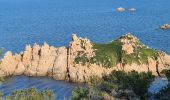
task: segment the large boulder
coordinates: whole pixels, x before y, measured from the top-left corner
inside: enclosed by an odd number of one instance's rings
[[[8,51],[5,55],[1,62],[0,66],[0,70],[5,74],[5,76],[13,75],[14,72],[16,68],[18,63],[15,59],[12,54],[12,52]]]
[[[49,69],[51,69],[53,66],[56,55],[56,48],[52,47],[50,47],[47,43],[43,43],[45,44],[41,47],[39,55],[40,58],[38,63],[37,72],[37,76],[46,76]]]

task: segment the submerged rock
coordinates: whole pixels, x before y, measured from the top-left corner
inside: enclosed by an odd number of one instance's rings
[[[118,39],[107,44],[96,44],[85,38],[80,38],[73,34],[72,39],[68,47],[56,47],[50,46],[46,43],[41,46],[35,43],[33,47],[26,45],[26,50],[22,53],[13,55],[11,52],[7,52],[4,57],[1,61],[0,66],[0,76],[20,75],[24,74],[28,76],[48,76],[53,78],[57,80],[66,80],[74,82],[88,82],[92,76],[96,76],[101,77],[109,74],[114,70],[123,70],[127,72],[130,71],[135,70],[139,72],[143,72],[152,71],[154,75],[158,75],[161,70],[166,69],[170,66],[170,56],[165,53],[149,48],[141,43],[138,38],[134,36],[130,33],[122,36]]]

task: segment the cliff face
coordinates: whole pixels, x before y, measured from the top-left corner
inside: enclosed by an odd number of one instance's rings
[[[53,78],[57,80],[68,80],[74,82],[87,82],[93,76],[97,76],[101,77],[108,74],[113,70],[121,70],[128,71],[135,70],[140,72],[145,71],[152,71],[156,75],[162,70],[168,68],[170,65],[170,56],[160,51],[152,50],[141,44],[139,40],[131,34],[127,34],[114,42],[108,44],[98,45],[91,42],[87,39],[79,38],[74,34],[72,36],[72,40],[69,45],[69,47],[56,47],[50,46],[46,43],[40,47],[40,46],[36,44],[32,47],[29,45],[27,45],[25,51],[22,53],[13,55],[10,51],[6,53],[0,64],[0,76],[20,75],[23,74],[29,76],[48,76]]]

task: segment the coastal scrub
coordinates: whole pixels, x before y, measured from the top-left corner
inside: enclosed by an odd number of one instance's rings
[[[87,87],[80,88],[82,87],[80,87],[75,89],[71,97],[72,100],[77,100],[88,99],[92,100],[115,99],[124,99],[122,98],[131,99],[140,99],[142,100],[147,99],[148,95],[148,91],[147,91],[150,84],[154,79],[154,77],[151,72],[144,73],[146,72],[139,73],[135,71],[132,71],[127,73],[123,71],[114,71],[108,76],[106,76],[101,79],[103,81],[96,84],[95,82],[95,85],[90,85]]]
[[[54,100],[54,93],[50,90],[39,91],[35,88],[29,88],[31,89],[26,89],[14,91],[12,94],[4,98],[7,100]]]

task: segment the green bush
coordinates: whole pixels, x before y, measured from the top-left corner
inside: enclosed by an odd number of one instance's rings
[[[31,88],[29,89],[19,90],[15,91],[10,95],[4,98],[7,100],[54,100],[54,93],[50,90],[39,91],[35,88]]]
[[[70,100],[83,100],[87,98],[88,98],[89,90],[90,89],[86,88],[77,87],[77,89],[76,87],[72,93],[72,97],[71,95]]]
[[[0,100],[2,100],[3,96],[3,92],[0,91]]]
[[[151,82],[154,80],[154,77],[151,72],[145,73],[144,72],[140,73],[133,71],[131,72],[129,72],[127,77],[128,81],[127,82],[129,83],[127,83],[130,88],[131,86],[131,88],[134,92],[134,93],[140,97],[142,99],[143,99],[147,96],[147,92]]]
[[[108,76],[103,77],[102,81],[98,81],[101,83],[99,84],[92,85],[92,87],[77,89],[74,90],[72,97],[76,97],[79,98],[74,100],[78,100],[85,99],[100,98],[104,98],[104,95],[110,97],[122,99],[125,98],[130,99],[131,97],[135,97],[141,99],[141,100],[146,99],[147,99],[148,89],[150,84],[154,79],[154,77],[151,72],[144,73],[146,72],[139,73],[135,71],[132,71],[127,73],[123,71],[114,71]]]
[[[164,74],[170,82],[170,69],[165,69],[161,71],[161,74]]]

